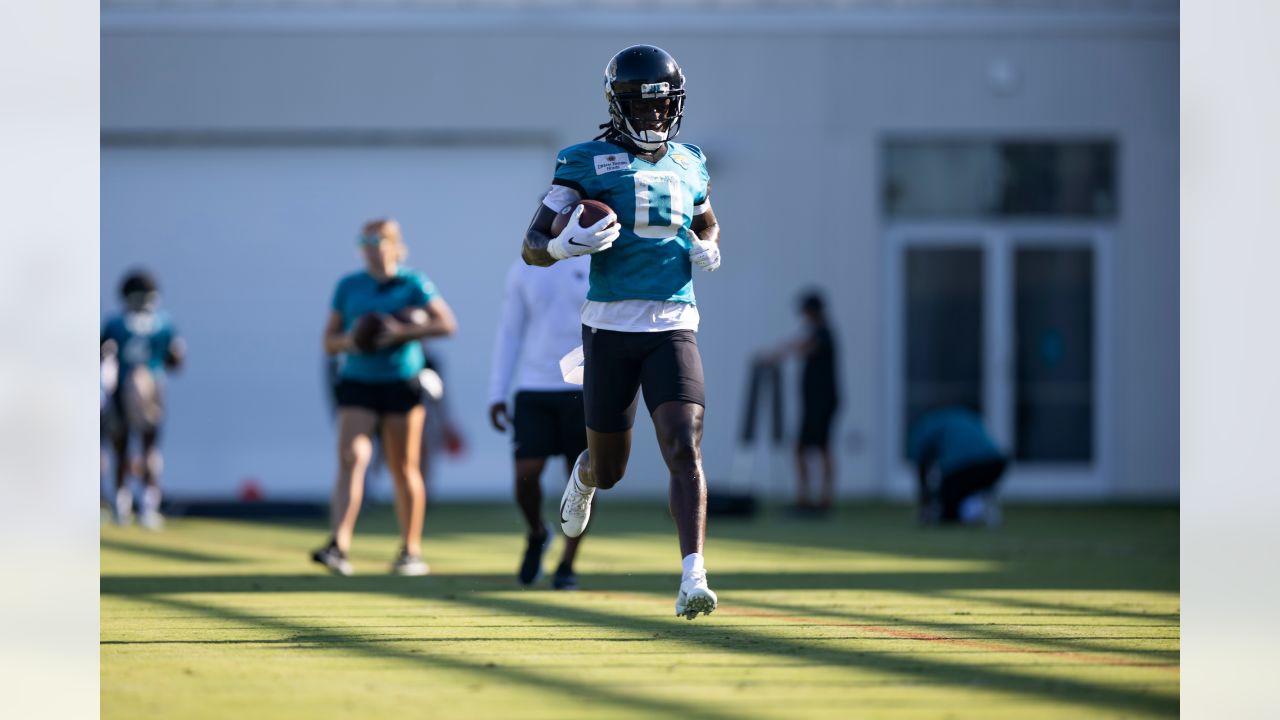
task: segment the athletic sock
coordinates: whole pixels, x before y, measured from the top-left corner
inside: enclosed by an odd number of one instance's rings
[[[683,578],[686,579],[694,572],[705,574],[704,560],[702,553],[691,553],[683,558]]]
[[[131,511],[133,506],[133,495],[128,486],[120,486],[115,493],[115,506],[118,512],[125,513]]]
[[[143,513],[154,513],[159,512],[161,504],[161,491],[158,486],[152,485],[144,488],[143,501]]]

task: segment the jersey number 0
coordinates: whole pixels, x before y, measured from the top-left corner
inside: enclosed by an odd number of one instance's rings
[[[636,189],[636,201],[634,231],[637,236],[652,239],[665,239],[675,236],[684,222],[684,190],[676,173],[657,171],[639,171],[634,174]],[[651,221],[654,214],[651,210],[656,210],[658,218],[667,220],[663,223],[654,225]]]

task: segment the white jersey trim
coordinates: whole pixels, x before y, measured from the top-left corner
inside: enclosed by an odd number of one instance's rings
[[[634,299],[608,302],[588,301],[583,305],[581,317],[584,325],[598,329],[625,332],[659,332],[675,330],[688,330],[697,331],[701,319],[696,306],[691,303]]]

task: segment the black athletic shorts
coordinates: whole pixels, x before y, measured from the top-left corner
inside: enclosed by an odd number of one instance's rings
[[[651,415],[660,404],[671,401],[681,401],[705,406],[704,374],[695,334],[691,329],[660,332],[621,332],[596,329],[583,325],[583,347],[585,362],[583,386],[587,427],[598,432],[621,432],[631,428],[634,420],[638,390],[643,388],[644,398]]]
[[[338,407],[355,407],[369,410],[379,415],[390,414],[405,414],[421,402],[422,394],[421,387],[416,377],[406,380],[377,383],[368,383],[343,378],[338,381],[334,391]]]
[[[165,416],[163,387],[158,385],[155,400],[157,413],[153,420],[135,417],[131,421],[130,414],[126,409],[122,389],[118,387],[108,395],[106,405],[100,409],[100,439],[110,439],[114,441],[120,441],[127,438],[131,432],[144,437],[158,438]]]
[[[539,458],[563,455],[572,462],[587,446],[582,392],[573,391],[520,391],[515,395],[513,424],[514,428],[513,448],[516,459]]]
[[[825,449],[829,447],[831,431],[836,411],[836,406],[828,402],[815,403],[807,401],[803,403],[801,423],[797,443],[799,448],[814,448]]]

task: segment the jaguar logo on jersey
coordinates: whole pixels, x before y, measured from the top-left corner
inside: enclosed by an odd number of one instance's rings
[[[692,159],[689,156],[681,154],[673,154],[671,157],[672,161],[676,163],[685,169],[689,169],[689,165]]]
[[[597,176],[598,175],[627,169],[631,166],[627,154],[609,154],[607,155],[598,155],[594,156],[594,163]]]

